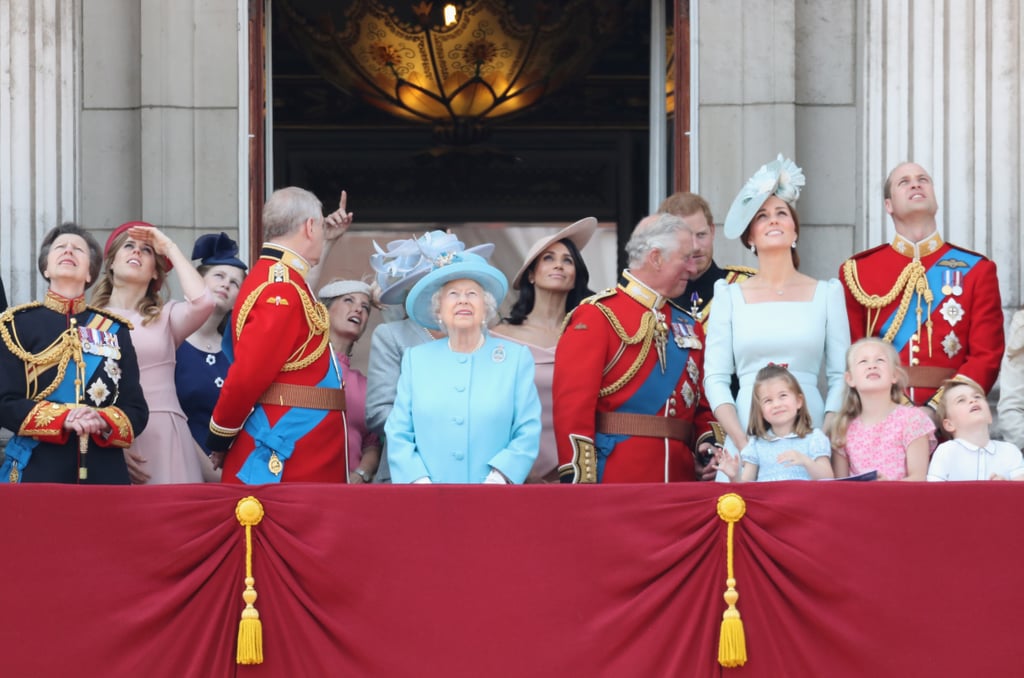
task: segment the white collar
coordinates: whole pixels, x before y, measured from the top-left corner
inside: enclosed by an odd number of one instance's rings
[[[784,436],[777,436],[772,429],[768,429],[766,433],[766,440],[773,441],[777,440],[781,440],[800,437],[794,432],[791,432]]]
[[[985,446],[978,446],[966,440],[955,437],[954,441],[969,451],[979,453],[983,451],[991,455],[996,453],[994,442],[990,439]]]

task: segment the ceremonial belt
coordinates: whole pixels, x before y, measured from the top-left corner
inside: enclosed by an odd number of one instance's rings
[[[668,438],[688,443],[692,440],[693,426],[691,422],[683,420],[654,415],[618,412],[598,412],[596,422],[596,432],[615,435],[638,436],[660,438]]]
[[[257,402],[261,404],[296,407],[320,410],[331,410],[346,411],[346,402],[344,390],[337,388],[329,388],[273,382],[259,398]]]
[[[938,389],[947,380],[952,378],[956,373],[955,369],[951,368],[936,366],[912,366],[907,369],[909,378],[909,387],[914,388],[927,388]]]

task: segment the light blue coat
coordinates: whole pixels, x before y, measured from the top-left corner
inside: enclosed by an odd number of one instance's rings
[[[488,337],[483,346],[472,354],[455,353],[448,348],[447,338],[409,348],[403,356],[395,403],[385,425],[392,481],[396,483],[408,483],[426,476],[436,483],[481,483],[493,467],[515,483],[523,483],[537,456],[541,429],[541,408],[534,380],[534,363],[528,348],[507,340]]]

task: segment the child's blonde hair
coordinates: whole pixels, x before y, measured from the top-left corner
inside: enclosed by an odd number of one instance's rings
[[[890,397],[894,403],[900,404],[904,403],[904,394],[909,382],[908,375],[901,363],[898,353],[891,344],[877,337],[865,337],[853,343],[848,350],[846,356],[846,371],[849,375],[854,354],[860,347],[871,344],[875,345],[883,349],[894,369],[896,379],[890,389]],[[847,383],[845,389],[844,402],[835,420],[831,434],[831,441],[834,449],[841,449],[845,447],[847,430],[851,422],[861,414],[863,407],[859,393]]]
[[[813,425],[806,403],[806,399],[798,381],[785,366],[771,363],[759,370],[755,378],[747,433],[758,438],[765,438],[770,425],[764,418],[760,405],[759,388],[763,383],[773,379],[781,379],[793,393],[800,397],[803,402],[798,410],[793,432],[800,437],[804,437],[813,431]]]
[[[949,379],[944,381],[941,387],[941,395],[936,406],[936,411],[937,417],[940,423],[947,418],[948,404],[948,395],[951,389],[958,387],[966,387],[975,393],[987,398],[987,395],[981,387],[976,382],[959,379]]]

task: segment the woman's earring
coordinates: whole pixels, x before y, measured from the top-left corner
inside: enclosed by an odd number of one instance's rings
[[[754,254],[756,257],[756,248],[754,244],[750,244],[749,248],[752,254]]]
[[[794,240],[791,245],[791,249],[793,249],[795,250],[797,246],[797,242],[798,241]]]

